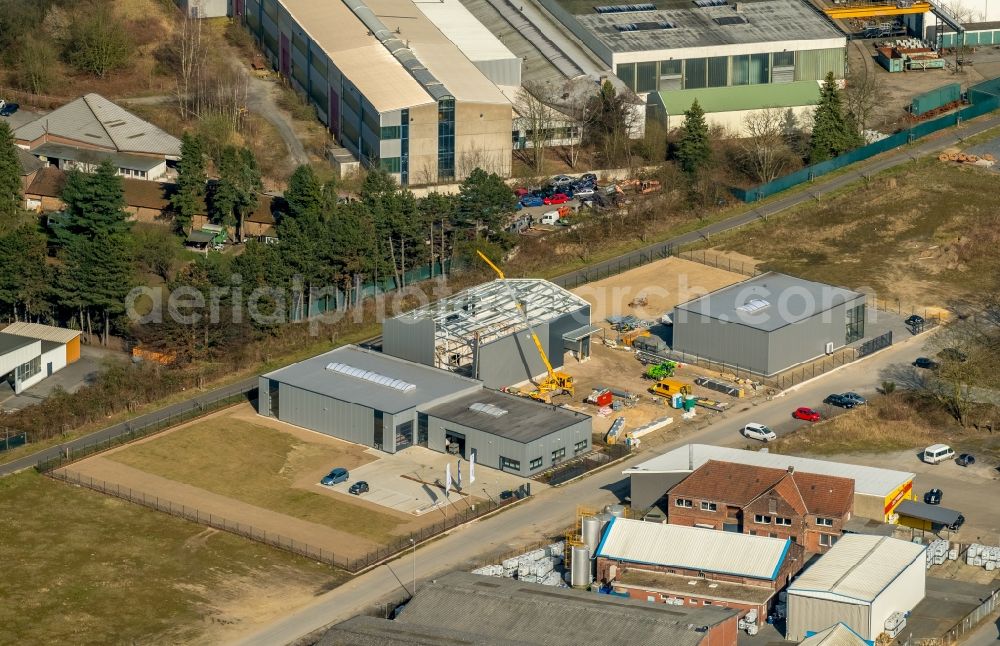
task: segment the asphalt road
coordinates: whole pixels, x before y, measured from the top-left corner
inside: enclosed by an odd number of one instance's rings
[[[995,616],[988,620],[978,629],[965,638],[959,641],[964,646],[995,646],[1000,640],[1000,621]]]
[[[256,376],[224,387],[207,392],[187,400],[176,403],[76,439],[0,465],[0,477],[33,467],[40,462],[57,457],[66,449],[80,449],[129,432],[139,428],[199,409],[208,404],[251,389],[256,387],[258,380]]]
[[[477,563],[482,556],[511,549],[520,544],[544,538],[572,524],[577,506],[596,508],[621,501],[628,493],[628,482],[621,470],[688,442],[741,446],[747,443],[737,431],[750,421],[765,423],[783,434],[804,423],[791,420],[790,412],[800,405],[820,407],[824,397],[831,392],[856,391],[862,394],[871,393],[881,382],[881,373],[886,367],[898,363],[909,363],[923,352],[924,335],[907,339],[864,360],[850,364],[787,391],[773,400],[737,408],[719,417],[715,423],[680,440],[657,446],[655,452],[648,447],[624,462],[562,487],[547,489],[512,509],[453,530],[444,537],[419,547],[412,556],[408,554],[391,563],[378,567],[319,597],[311,604],[275,623],[260,627],[235,643],[243,645],[263,645],[288,644],[332,624],[374,607],[385,598],[405,595],[414,576],[418,581]]]

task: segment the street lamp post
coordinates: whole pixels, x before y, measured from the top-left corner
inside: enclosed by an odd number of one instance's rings
[[[412,590],[411,597],[416,595],[416,586],[415,565],[416,561],[415,556],[415,548],[416,546],[415,541],[412,537],[410,540],[412,547],[413,551],[412,566]]]

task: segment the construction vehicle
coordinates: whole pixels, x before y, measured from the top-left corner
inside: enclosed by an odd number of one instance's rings
[[[644,375],[647,378],[659,381],[673,376],[677,367],[677,363],[669,360],[648,366]]]
[[[567,373],[554,370],[546,354],[539,338],[533,328],[523,306],[501,270],[483,253],[477,250],[479,256],[499,277],[512,301],[521,315],[524,323],[546,368],[547,376],[537,384],[537,389],[529,392],[514,392],[549,404],[553,395],[564,393],[574,396],[574,384],[573,377]]]
[[[693,394],[693,386],[685,382],[668,378],[664,378],[659,380],[648,389],[650,393],[663,396],[670,397],[676,394],[689,395]]]

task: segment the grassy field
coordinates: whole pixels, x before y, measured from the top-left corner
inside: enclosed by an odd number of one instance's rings
[[[0,644],[59,642],[79,644],[144,643],[212,643],[222,627],[272,616],[283,609],[259,601],[262,592],[280,590],[287,601],[304,603],[318,593],[339,584],[346,577],[327,567],[274,549],[86,490],[61,484],[31,472],[0,479],[0,555],[4,583],[0,588]]]
[[[711,245],[722,250],[739,252],[760,260],[763,268],[857,288],[871,288],[881,297],[916,306],[948,306],[974,300],[979,293],[997,289],[1000,263],[994,251],[1000,240],[1000,216],[989,199],[1000,177],[989,171],[924,159],[885,173],[851,190],[802,206],[761,223],[713,239]]]
[[[277,512],[344,531],[382,543],[388,542],[397,527],[406,522],[403,518],[339,500],[334,502],[329,496],[293,486],[305,476],[311,485],[333,465],[351,468],[363,462],[360,447],[304,441],[291,434],[221,415],[104,456],[144,471]]]

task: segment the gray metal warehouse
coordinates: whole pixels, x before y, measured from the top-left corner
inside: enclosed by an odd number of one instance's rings
[[[821,631],[842,622],[865,640],[874,640],[882,633],[899,624],[898,618],[908,613],[924,598],[926,581],[926,546],[882,536],[846,534],[831,549],[793,581],[787,591],[788,610],[786,639],[798,641],[812,633]]]
[[[529,477],[560,462],[591,450],[592,421],[589,415],[484,388],[480,381],[355,346],[344,346],[259,377],[258,413],[301,427],[388,452],[395,452],[415,444],[445,453],[448,443],[457,443],[460,454],[468,460],[474,453],[477,464]]]
[[[676,306],[674,312],[672,351],[682,358],[702,358],[760,375],[770,376],[796,365],[815,359],[863,338],[864,332],[866,295],[846,289],[774,272],[770,272],[718,290]]]
[[[513,385],[544,374],[546,370],[517,307],[520,301],[553,367],[562,367],[566,351],[574,352],[579,359],[590,355],[590,336],[601,329],[590,325],[590,306],[585,300],[550,282],[538,279],[505,279],[485,283],[383,322],[383,351],[391,355],[479,379],[490,389]]]

